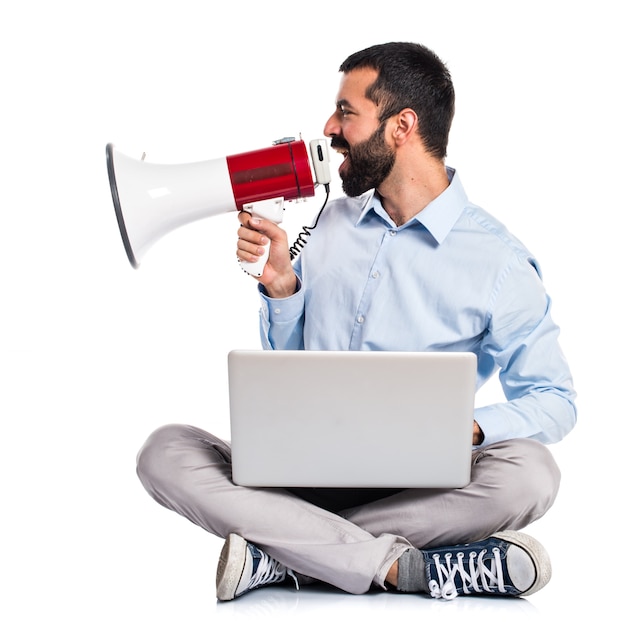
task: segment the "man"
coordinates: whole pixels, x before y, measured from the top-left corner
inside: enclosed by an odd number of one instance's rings
[[[353,54],[339,67],[342,74],[335,110],[324,128],[332,146],[345,156],[339,170],[346,196],[329,204],[298,260],[292,264],[286,234],[276,224],[240,213],[238,258],[252,262],[270,245],[269,260],[260,279],[262,342],[266,349],[468,351],[477,354],[480,385],[498,370],[507,402],[475,410],[472,478],[467,488],[383,490],[248,489],[231,483],[229,444],[192,426],[169,425],[151,435],[138,457],[138,474],[155,500],[226,540],[217,569],[217,597],[227,601],[258,587],[292,578],[298,583],[317,579],[354,594],[374,587],[451,598],[458,594],[486,593],[515,596],[537,592],[550,580],[550,560],[543,546],[519,530],[543,515],[555,500],[561,475],[545,444],[558,441],[573,427],[576,417],[571,375],[557,343],[558,334],[536,262],[524,246],[490,215],[468,201],[457,173],[444,164],[454,108],[454,90],[447,68],[430,49],[411,43],[388,43]]]

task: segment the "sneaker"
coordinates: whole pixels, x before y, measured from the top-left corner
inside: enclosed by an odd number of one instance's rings
[[[216,579],[216,591],[218,600],[225,601],[231,600],[247,592],[260,587],[283,582],[287,575],[292,576],[298,589],[298,580],[293,572],[255,546],[236,534],[230,534],[227,538],[220,554]]]
[[[531,537],[516,531],[505,531],[496,534],[482,541],[463,545],[422,551],[426,565],[426,571],[431,596],[436,598],[451,599],[460,594],[489,594],[509,596],[519,596],[532,594],[545,586],[551,578],[551,564],[547,553],[541,544]]]

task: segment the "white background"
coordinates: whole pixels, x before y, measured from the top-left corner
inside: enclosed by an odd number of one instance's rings
[[[0,18],[1,337],[0,342],[1,495],[0,622],[31,625],[42,621],[69,624],[202,624],[253,619],[275,623],[338,618],[344,608],[352,619],[406,610],[410,619],[513,618],[536,621],[609,615],[621,595],[620,549],[623,520],[616,507],[623,498],[623,264],[624,68],[623,22],[616,1],[441,2],[297,2],[118,0],[10,3]],[[179,229],[154,246],[138,271],[128,265],[115,220],[106,172],[105,145],[110,142],[129,155],[167,163],[212,159],[266,146],[286,134],[317,138],[334,106],[340,62],[352,51],[388,40],[416,40],[433,48],[450,67],[457,90],[457,110],[447,162],[459,171],[470,198],[505,222],[539,257],[579,393],[579,425],[566,440],[552,448],[564,472],[562,493],[552,511],[532,530],[553,554],[553,582],[530,600],[505,604],[468,599],[447,603],[389,595],[359,598],[335,594],[252,595],[223,607],[214,602],[214,573],[221,542],[152,502],[134,476],[134,454],[152,429],[170,421],[188,422],[228,437],[225,362],[228,349],[258,347],[256,289],[235,262],[236,217],[230,213]],[[321,196],[288,209],[287,225],[295,234],[317,209]],[[495,390],[486,390],[483,401],[497,397]]]

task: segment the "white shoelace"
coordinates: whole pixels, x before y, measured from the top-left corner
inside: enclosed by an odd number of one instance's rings
[[[263,552],[259,551],[261,554],[260,561],[248,584],[248,589],[254,589],[255,587],[282,582],[287,574],[294,580],[296,588],[299,590],[298,580],[292,570],[287,568],[280,563]]]
[[[483,550],[479,553],[473,552],[469,553],[468,572],[465,568],[463,561],[464,554],[459,552],[454,562],[452,552],[444,555],[445,563],[441,561],[440,556],[435,553],[434,558],[438,581],[430,580],[429,587],[432,597],[448,600],[452,599],[458,595],[459,591],[454,580],[458,573],[464,594],[477,593],[492,593],[497,590],[501,593],[505,593],[502,565],[499,548],[493,548],[493,557],[484,558],[488,550]],[[490,560],[490,566],[485,562]]]

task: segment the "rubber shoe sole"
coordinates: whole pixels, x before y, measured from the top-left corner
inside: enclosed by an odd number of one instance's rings
[[[526,590],[521,591],[519,595],[524,596],[533,594],[543,588],[550,581],[552,573],[551,563],[547,552],[540,542],[527,534],[516,531],[503,531],[492,535],[507,542],[512,545],[517,546],[529,555],[533,563],[535,570],[535,575],[534,580]]]
[[[218,600],[223,601],[233,600],[236,596],[238,587],[245,569],[246,561],[248,554],[247,541],[241,537],[235,534],[230,534],[226,539],[219,558],[216,579],[216,593]]]

